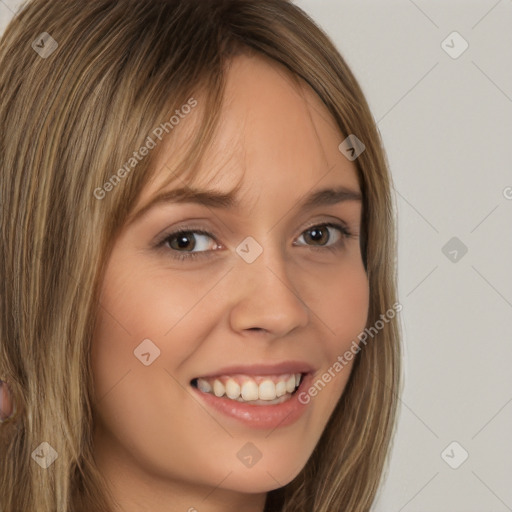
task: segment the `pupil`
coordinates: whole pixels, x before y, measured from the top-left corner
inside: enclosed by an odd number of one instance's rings
[[[311,238],[315,241],[320,241],[322,240],[322,236],[323,234],[321,229],[315,228],[310,231],[311,235]]]
[[[187,244],[188,246],[190,244],[189,237],[188,235],[182,235],[178,237],[177,236],[178,247],[182,249],[187,248]]]

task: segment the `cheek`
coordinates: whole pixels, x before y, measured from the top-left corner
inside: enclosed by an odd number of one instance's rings
[[[348,266],[338,273],[334,274],[318,300],[318,304],[321,304],[320,309],[326,329],[330,334],[327,341],[328,351],[331,356],[337,356],[341,351],[345,351],[358,334],[363,331],[366,325],[369,308],[369,285],[367,276],[362,265]]]
[[[164,438],[172,425],[175,431],[172,437],[178,437],[180,433],[193,431],[194,425],[186,425],[186,418],[181,418],[177,422],[175,416],[176,404],[183,402],[189,397],[173,377],[179,378],[181,365],[191,357],[211,327],[201,297],[212,287],[204,280],[195,282],[191,273],[169,277],[146,266],[139,265],[145,272],[133,272],[135,266],[118,260],[108,268],[105,276],[91,350],[91,359],[97,411],[109,430],[123,437],[125,444],[134,445],[137,438],[137,432],[143,426],[151,434],[150,438],[156,440]],[[146,367],[134,352],[141,354],[140,346],[148,347],[152,362]],[[176,452],[176,446],[164,446],[160,441],[152,447],[155,458],[164,448]],[[198,314],[203,320],[199,322],[193,320]],[[215,314],[209,311],[213,323]],[[153,360],[153,349],[158,356]],[[163,424],[167,430],[162,432]]]
[[[324,331],[325,335],[323,346],[325,357],[325,365],[316,375],[313,382],[314,390],[310,388],[312,398],[316,403],[320,412],[319,417],[326,418],[331,414],[344,390],[352,369],[358,342],[358,335],[365,330],[369,308],[369,285],[367,277],[362,264],[348,265],[332,275],[328,285],[324,287],[323,292],[316,302],[321,313],[321,320],[325,327]]]
[[[97,368],[99,381],[106,379],[106,387],[124,369],[130,368],[134,363],[141,364],[134,353],[144,340],[151,340],[161,353],[155,361],[162,363],[168,356],[166,348],[170,339],[174,339],[172,347],[172,358],[175,366],[195,349],[193,345],[183,334],[182,327],[187,324],[187,317],[194,313],[199,299],[198,292],[202,285],[193,282],[188,274],[184,277],[173,276],[172,281],[164,275],[154,276],[149,268],[143,274],[134,270],[134,266],[121,261],[109,267],[106,274],[100,299],[100,306],[93,339],[92,354],[93,367]],[[178,342],[180,338],[184,339],[183,343]]]
[[[201,459],[201,450],[207,451],[206,439],[193,419],[177,413],[179,404],[185,403],[190,397],[173,377],[177,369],[195,349],[192,334],[197,331],[197,321],[194,329],[186,315],[197,310],[193,307],[198,301],[199,282],[194,287],[184,283],[185,279],[174,277],[172,283],[161,277],[137,274],[118,263],[107,271],[100,300],[101,305],[91,347],[91,357],[95,395],[95,411],[99,420],[96,439],[98,452],[110,456],[119,446],[130,447],[130,452],[139,465],[154,465],[162,470],[179,473],[168,454],[174,454],[184,471],[194,474],[193,462]],[[143,340],[152,341],[161,353],[147,367],[133,354]],[[184,442],[180,437],[184,432],[189,433],[194,443]],[[112,445],[112,438],[119,443]],[[212,430],[219,427],[213,423]],[[201,409],[197,414],[205,414]]]

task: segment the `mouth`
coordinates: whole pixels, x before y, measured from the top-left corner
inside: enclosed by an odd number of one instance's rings
[[[265,365],[241,366],[226,368],[217,373],[194,378],[189,382],[193,392],[198,398],[214,415],[219,415],[228,420],[252,429],[273,429],[286,427],[298,421],[312,406],[309,400],[305,401],[300,398],[312,384],[316,371],[307,364],[293,363],[285,363],[271,366]]]
[[[238,402],[260,406],[265,405],[276,405],[290,400],[297,391],[306,373],[283,373],[285,374],[263,375],[253,375],[241,374],[221,375],[213,377],[200,377],[194,378],[191,382],[191,386],[196,388],[202,393],[214,395],[215,397]]]

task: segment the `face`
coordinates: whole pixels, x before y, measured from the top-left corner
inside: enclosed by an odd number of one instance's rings
[[[171,200],[157,202],[139,215],[132,215],[115,242],[102,286],[101,304],[92,347],[92,362],[97,399],[95,445],[99,465],[120,493],[153,495],[151,489],[180,489],[192,496],[195,489],[216,489],[215,495],[243,493],[261,494],[289,483],[306,464],[346,386],[353,360],[336,372],[332,369],[366,325],[369,293],[359,242],[362,203],[355,197],[360,191],[355,165],[337,149],[343,138],[325,107],[306,85],[297,86],[280,66],[261,57],[238,56],[230,63],[224,108],[216,136],[202,161],[194,188],[226,195],[236,184],[242,184],[231,205]],[[167,178],[177,153],[170,149],[161,154],[157,174],[143,192],[133,212],[139,212],[159,194],[159,184]],[[352,192],[332,201],[304,204],[318,190],[343,188]],[[192,115],[184,118],[173,136],[176,149],[194,123]],[[165,192],[183,187],[183,181],[167,187]],[[330,371],[330,379],[321,376]]]

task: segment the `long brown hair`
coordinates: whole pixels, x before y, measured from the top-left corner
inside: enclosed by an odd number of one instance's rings
[[[186,157],[176,168],[193,170],[212,137],[221,111],[226,64],[235,53],[254,50],[276,61],[309,84],[330,111],[344,137],[354,133],[367,147],[355,162],[363,195],[361,250],[370,285],[370,306],[367,325],[372,327],[396,301],[396,243],[390,173],[378,131],[358,82],[330,40],[300,8],[285,0],[57,0],[31,0],[10,23],[0,41],[0,327],[0,377],[9,382],[17,405],[17,415],[0,426],[0,507],[3,512],[35,510],[39,512],[110,511],[109,495],[92,457],[93,393],[89,352],[102,278],[114,239],[154,171],[158,147],[126,174],[118,172],[154,129],[192,98],[201,98],[201,107],[193,114],[202,116]],[[266,511],[297,512],[369,511],[381,481],[394,429],[400,384],[400,325],[395,316],[357,354],[348,384],[319,442],[304,468],[290,484],[268,493]],[[44,470],[33,461],[33,450],[48,450],[47,442],[59,457]],[[185,180],[183,171],[170,175],[168,180]],[[101,197],[97,190],[110,190]]]

